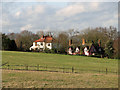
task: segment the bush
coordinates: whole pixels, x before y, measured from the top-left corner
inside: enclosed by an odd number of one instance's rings
[[[57,53],[57,49],[53,49],[49,51],[51,51],[51,53]]]
[[[44,52],[46,53],[50,53],[50,50],[49,49],[45,49]]]

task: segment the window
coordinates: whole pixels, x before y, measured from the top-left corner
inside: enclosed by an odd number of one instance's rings
[[[48,43],[48,46],[50,46],[50,43]]]
[[[43,43],[41,43],[41,46],[43,46]]]
[[[37,42],[35,42],[35,46],[37,46]]]

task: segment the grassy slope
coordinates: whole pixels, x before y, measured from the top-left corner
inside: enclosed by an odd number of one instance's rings
[[[112,59],[104,59],[91,57],[81,56],[73,56],[67,55],[51,54],[42,53],[26,52],[21,52],[7,51],[3,51],[2,54],[2,61],[3,63],[8,62],[11,64],[21,64],[36,65],[38,64],[44,66],[49,66],[64,67],[70,67],[70,68],[72,67],[80,69],[90,69],[94,70],[94,69],[96,70],[103,69],[103,70],[107,68],[109,69],[107,70],[117,71],[118,67],[118,60]]]
[[[8,70],[3,70],[2,73],[2,83],[3,87],[18,88],[23,88],[21,87],[28,88],[34,88],[32,87],[39,88],[117,88],[118,86],[118,75],[114,74],[105,74],[99,73],[101,74],[89,72],[77,74],[73,73],[48,72],[38,71],[26,71]],[[78,56],[71,56],[67,55],[51,54],[40,53],[26,52],[21,52],[7,51],[3,51],[2,54],[2,62],[4,63],[9,61],[10,64],[23,64],[34,65],[39,64],[45,66],[45,65],[49,66],[66,67],[70,67],[74,66],[76,68],[83,68],[87,70],[91,69],[99,69],[99,68],[103,69],[107,67],[108,69],[112,69],[116,71],[118,68],[117,60],[107,59],[94,58],[90,57]]]

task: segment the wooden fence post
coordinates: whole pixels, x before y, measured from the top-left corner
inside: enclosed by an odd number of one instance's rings
[[[63,74],[64,72],[64,66],[63,68]]]
[[[47,71],[47,67],[46,65],[46,69]]]
[[[24,70],[28,70],[28,65],[25,65],[25,67],[26,69]]]
[[[72,74],[74,72],[74,68],[72,66]]]
[[[106,67],[106,75],[108,71]]]
[[[117,75],[117,70],[116,73]]]
[[[22,87],[23,89],[23,83],[21,83]]]
[[[8,62],[8,71],[10,66]]]
[[[39,63],[37,66],[37,70],[39,71]]]

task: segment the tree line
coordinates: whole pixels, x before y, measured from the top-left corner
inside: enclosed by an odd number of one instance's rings
[[[119,50],[120,42],[119,44],[120,39],[120,35],[116,28],[111,26],[109,28],[103,27],[91,28],[87,28],[83,30],[80,31],[78,30],[71,29],[67,31],[63,31],[59,32],[57,31],[45,32],[41,30],[41,31],[36,32],[36,34],[31,32],[32,31],[25,30],[19,33],[10,33],[8,34],[0,33],[0,37],[2,37],[2,45],[1,49],[3,50],[24,51],[29,51],[30,46],[32,46],[33,41],[37,40],[38,39],[43,35],[52,35],[53,39],[53,50],[52,48],[51,53],[55,53],[66,54],[67,50],[69,46],[69,41],[71,38],[73,45],[73,47],[80,46],[82,46],[82,39],[84,39],[86,45],[90,45],[92,42],[97,43],[99,39],[101,42],[101,46],[104,48],[106,56],[110,58],[120,58]],[[47,52],[49,51],[44,51]]]

